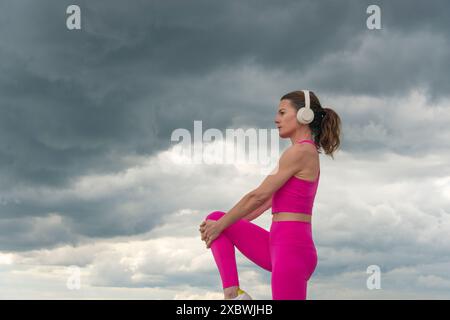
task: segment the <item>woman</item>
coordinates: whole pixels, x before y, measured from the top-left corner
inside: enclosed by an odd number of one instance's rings
[[[312,235],[311,219],[314,200],[318,186],[320,174],[319,155],[321,148],[334,159],[333,154],[340,144],[341,119],[331,108],[322,108],[318,98],[312,91],[303,90],[288,93],[281,98],[275,120],[281,138],[289,138],[292,144],[281,156],[276,170],[266,177],[260,186],[248,193],[229,212],[215,211],[208,214],[200,226],[201,237],[206,243],[206,247],[211,249],[221,277],[225,299],[250,300],[250,296],[240,288],[235,255],[235,246],[250,260],[271,273],[272,299],[277,300],[290,300],[307,299],[307,282],[314,272],[317,265],[317,253]],[[272,222],[270,232],[251,222],[272,206]]]

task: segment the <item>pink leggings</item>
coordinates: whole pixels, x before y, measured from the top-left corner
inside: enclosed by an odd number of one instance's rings
[[[272,221],[270,232],[245,219],[239,219],[227,228],[212,242],[210,246],[222,280],[222,287],[239,286],[238,274],[234,247],[236,246],[242,254],[259,266],[271,273],[272,300],[305,300],[307,295],[307,282],[313,274],[317,264],[317,254],[312,235],[311,224],[307,222],[295,221]],[[226,213],[221,211],[214,211],[207,215],[206,219],[218,220]]]

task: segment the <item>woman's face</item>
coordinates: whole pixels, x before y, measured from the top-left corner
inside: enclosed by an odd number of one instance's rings
[[[275,123],[279,131],[279,137],[284,138],[290,137],[294,133],[298,126],[297,115],[297,110],[292,106],[290,101],[285,99],[280,101],[275,119]]]

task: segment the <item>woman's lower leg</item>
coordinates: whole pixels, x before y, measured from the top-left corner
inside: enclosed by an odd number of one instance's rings
[[[239,249],[241,253],[253,262],[267,271],[272,271],[269,244],[269,232],[261,227],[246,220],[240,219],[226,229],[212,242],[210,247],[222,279],[222,286],[224,293],[226,299],[236,297],[238,293],[239,283],[235,252],[235,246]],[[217,220],[221,218],[225,213],[220,211],[216,211],[207,215],[206,219]]]
[[[224,298],[227,299],[231,299],[237,297],[238,293],[238,286],[233,286],[222,289],[224,290]]]

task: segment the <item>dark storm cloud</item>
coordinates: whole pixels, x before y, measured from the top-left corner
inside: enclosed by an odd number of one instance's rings
[[[212,101],[217,109],[226,106],[226,102],[210,100],[206,97],[191,97],[194,106],[186,110],[171,99],[175,90],[189,98],[190,93],[177,85],[180,78],[188,77],[195,81],[212,70],[238,65],[250,60],[267,69],[280,69],[286,72],[316,70],[312,79],[327,91],[340,90],[350,93],[369,93],[373,90],[387,94],[407,89],[419,82],[438,83],[446,94],[447,82],[435,80],[446,76],[445,68],[438,67],[439,57],[448,63],[448,54],[435,54],[441,48],[425,48],[394,70],[396,47],[380,48],[378,57],[366,57],[367,65],[354,64],[350,59],[342,68],[339,59],[326,71],[315,65],[324,55],[357,49],[360,37],[370,33],[365,27],[365,2],[235,1],[225,2],[195,1],[135,2],[113,1],[81,1],[83,31],[68,31],[64,26],[65,10],[69,1],[9,1],[2,4],[2,75],[0,79],[2,132],[3,137],[0,160],[8,182],[18,182],[57,185],[63,184],[68,178],[89,170],[115,170],[120,163],[102,161],[109,151],[151,153],[166,147],[170,142],[168,137],[173,130],[192,122],[199,113],[206,123],[212,116],[202,111],[211,107],[205,101]],[[417,31],[420,26],[429,25],[438,17],[438,26],[444,28],[447,22],[443,17],[443,2],[433,1],[425,10],[409,19],[405,14],[413,10],[415,2],[393,6],[389,3],[381,3],[384,27],[391,33],[398,29],[405,33]],[[230,122],[232,111],[210,124],[221,129]],[[434,62],[433,67],[426,63],[428,50]],[[210,85],[212,99],[216,90],[227,91]],[[369,62],[379,58],[380,65]],[[409,47],[402,50],[407,55]],[[383,39],[377,39],[382,47]]]
[[[273,114],[272,105],[261,111],[261,97],[254,97],[254,103],[242,103],[244,97],[234,96],[233,88],[203,81],[210,73],[237,69],[251,62],[264,70],[278,70],[288,75],[305,74],[293,87],[307,85],[328,93],[400,95],[417,86],[428,88],[432,96],[446,96],[450,88],[447,79],[449,58],[447,1],[434,1],[423,4],[419,1],[378,2],[382,10],[383,31],[369,31],[365,25],[367,1],[118,1],[78,1],[82,11],[82,31],[70,31],[65,28],[65,9],[74,1],[2,1],[0,10],[0,191],[27,186],[64,188],[67,184],[83,174],[119,171],[126,165],[120,157],[132,154],[153,154],[168,147],[172,131],[177,128],[192,128],[193,119],[201,119],[209,127],[221,129],[229,126],[238,113],[245,119],[256,119],[251,125],[264,127]],[[142,228],[104,222],[112,218],[104,212],[114,212],[115,201],[108,204],[87,202],[44,205],[27,201],[16,204],[2,205],[0,214],[4,217],[21,216],[43,216],[56,211],[77,221],[72,231],[90,235],[131,234],[152,226],[145,222]],[[286,92],[269,92],[274,96],[280,96]],[[352,57],[359,52],[358,60]]]

